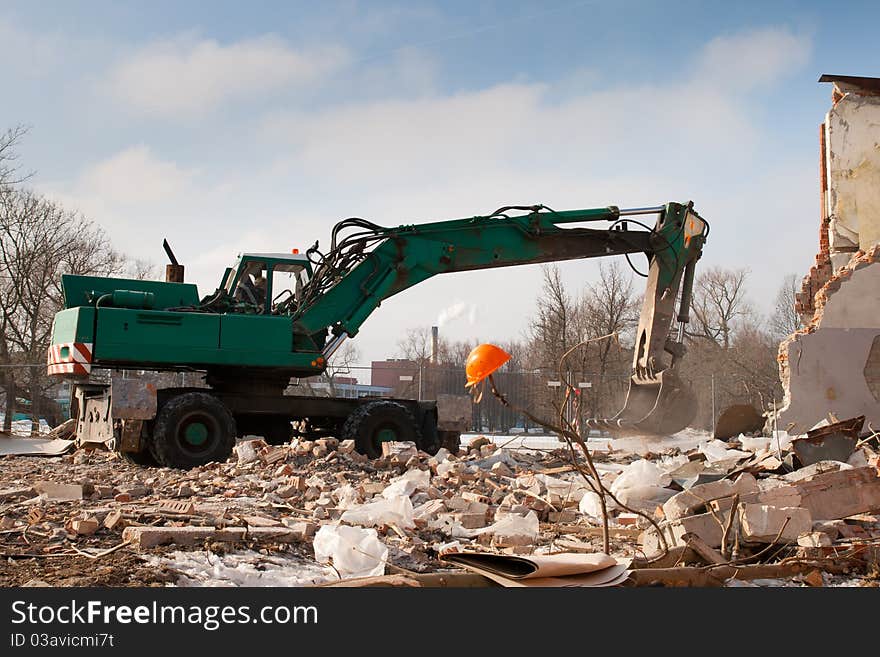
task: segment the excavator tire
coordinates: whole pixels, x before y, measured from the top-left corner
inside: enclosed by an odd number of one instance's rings
[[[341,432],[343,439],[353,439],[358,451],[372,459],[382,456],[382,442],[391,441],[412,441],[417,445],[421,445],[421,432],[411,412],[402,404],[393,401],[381,400],[367,403],[359,407],[346,419]]]
[[[233,416],[221,401],[209,394],[200,392],[188,392],[172,398],[163,405],[156,417],[151,444],[151,452],[161,466],[186,469],[214,461],[225,461],[231,454],[236,435],[236,426]]]

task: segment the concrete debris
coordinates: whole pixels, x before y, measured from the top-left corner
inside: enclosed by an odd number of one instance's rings
[[[830,424],[809,430],[805,437],[794,439],[792,443],[792,447],[801,465],[809,465],[826,460],[845,462],[850,458],[855,450],[865,419],[864,415],[855,418]]]
[[[268,447],[264,440],[260,439],[240,441],[234,448],[234,452],[240,464],[246,464],[254,462],[260,459],[260,452]]]
[[[812,518],[808,509],[799,507],[778,507],[762,504],[744,504],[741,510],[739,518],[742,539],[747,541],[765,543],[772,543],[796,541],[801,534],[809,533],[812,528]]]
[[[665,518],[672,520],[695,514],[697,510],[705,506],[710,502],[724,498],[731,498],[736,494],[744,495],[758,490],[757,482],[754,476],[744,472],[735,481],[723,480],[694,486],[671,497],[663,506],[663,510]]]
[[[180,527],[127,527],[122,534],[123,540],[128,541],[141,548],[149,548],[161,545],[196,545],[214,542],[229,543],[258,541],[282,543],[303,541],[306,537],[304,528],[274,527],[227,527],[223,528],[186,526]]]
[[[93,517],[85,517],[87,518],[71,519],[65,524],[65,528],[71,533],[85,536],[89,536],[95,533],[100,526],[98,521]]]
[[[827,533],[821,532],[810,532],[808,533],[804,533],[798,536],[797,542],[799,546],[808,547],[830,547],[832,544],[832,538]]]
[[[83,497],[83,486],[72,484],[66,484],[48,481],[40,481],[35,483],[33,487],[42,499],[49,501],[68,501],[81,500]]]
[[[602,510],[591,480],[565,449],[541,452],[497,447],[479,439],[454,454],[444,449],[432,456],[397,442],[372,461],[353,451],[353,443],[326,439],[270,446],[259,440],[241,440],[231,460],[182,471],[132,466],[105,452],[85,451],[53,459],[26,457],[5,460],[0,475],[0,543],[4,552],[72,552],[71,544],[89,553],[111,564],[127,554],[144,568],[118,567],[125,581],[202,584],[211,578],[196,574],[204,555],[233,553],[246,564],[303,563],[323,575],[301,581],[382,576],[392,564],[411,573],[451,573],[438,556],[453,543],[468,551],[521,555],[545,551],[602,552]],[[859,469],[841,462],[820,462],[787,474],[782,464],[766,469],[755,467],[776,451],[776,445],[745,435],[726,443],[688,433],[687,440],[672,438],[673,447],[639,455],[622,449],[593,454],[601,480],[628,509],[607,500],[612,557],[625,559],[661,553],[661,543],[649,519],[658,522],[677,564],[729,561],[736,545],[738,558],[760,552],[768,542],[778,541],[783,550],[834,550],[841,542],[868,541],[880,536],[880,523],[870,513],[880,511],[880,489],[874,464]],[[35,563],[33,570],[0,581],[21,583],[46,576]],[[148,564],[160,564],[178,574],[164,574]],[[240,582],[258,580],[258,569]],[[862,448],[869,460],[877,462],[869,448]]]

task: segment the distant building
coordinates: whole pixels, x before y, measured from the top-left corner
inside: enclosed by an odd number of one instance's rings
[[[371,366],[371,386],[377,386],[388,387],[394,389],[401,387],[401,382],[417,382],[419,374],[419,367],[417,363],[408,359],[387,359],[383,361],[372,361]]]
[[[307,383],[310,389],[315,392],[320,391],[321,395],[331,396],[354,399],[366,397],[391,397],[394,389],[390,387],[368,385],[357,383],[356,379],[348,377],[337,377],[334,381],[332,388],[330,384],[326,381],[311,381]]]

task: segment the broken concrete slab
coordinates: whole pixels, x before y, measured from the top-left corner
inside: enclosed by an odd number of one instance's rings
[[[171,544],[186,546],[198,545],[206,541],[235,543],[248,540],[267,541],[282,543],[302,541],[306,538],[306,533],[312,523],[304,523],[299,527],[294,528],[286,527],[230,527],[224,528],[189,526],[179,527],[149,527],[145,526],[127,527],[123,532],[123,539],[141,548],[148,548]]]
[[[850,470],[854,467],[840,461],[822,461],[800,468],[783,476],[783,479],[788,482],[796,482],[808,479],[818,474],[843,470]]]
[[[706,544],[713,548],[720,547],[723,535],[722,523],[726,522],[730,512],[719,512],[716,517],[709,513],[705,513],[683,517],[662,523],[660,526],[668,547],[685,545],[685,534],[693,534],[699,536]],[[651,528],[640,534],[639,541],[646,555],[651,556],[663,551],[662,545],[655,529]]]
[[[727,480],[720,480],[704,484],[695,485],[689,489],[677,493],[663,504],[663,511],[667,520],[673,520],[693,515],[694,511],[715,500],[732,496],[738,494],[742,495],[758,491],[758,486],[755,477],[748,473],[743,473],[735,481]]]
[[[819,474],[796,484],[801,496],[801,506],[810,510],[813,518],[820,520],[842,519],[855,514],[872,512],[880,509],[880,478],[873,467],[864,467]]]
[[[0,456],[12,455],[59,456],[69,451],[73,446],[76,441],[63,439],[25,438],[18,437],[12,438],[0,437]]]
[[[49,481],[42,481],[34,484],[34,490],[39,493],[40,497],[48,501],[74,501],[83,499],[83,486],[78,484],[66,484]]]
[[[763,543],[786,542],[796,541],[800,535],[812,531],[812,518],[808,509],[800,507],[777,507],[764,504],[746,504],[741,507],[739,519],[740,521],[741,537],[746,541]]]
[[[800,535],[797,540],[798,546],[805,547],[811,547],[815,548],[822,547],[827,547],[831,546],[833,542],[830,536],[824,532],[814,532],[816,531]]]

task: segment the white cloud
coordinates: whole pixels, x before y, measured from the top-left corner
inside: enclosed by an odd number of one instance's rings
[[[77,186],[78,193],[100,199],[105,203],[129,205],[147,203],[157,203],[174,199],[185,187],[194,175],[193,171],[184,170],[173,162],[163,160],[155,156],[147,145],[138,145],[126,149],[86,169],[82,175]]]
[[[467,182],[495,173],[580,171],[585,175],[608,175],[611,161],[629,168],[629,172],[651,172],[660,175],[680,167],[694,166],[694,153],[722,152],[724,161],[747,157],[761,139],[746,101],[755,84],[775,81],[802,64],[810,48],[810,39],[781,30],[766,29],[713,40],[699,53],[689,76],[638,86],[627,85],[573,95],[568,91],[560,101],[555,85],[532,83],[508,83],[456,94],[364,102],[335,107],[319,113],[295,112],[272,116],[265,121],[263,131],[267,141],[286,141],[292,149],[285,164],[356,186],[367,184],[429,184],[435,190],[451,180]]]
[[[347,51],[339,45],[296,51],[276,36],[264,36],[224,45],[209,39],[196,41],[186,37],[153,43],[130,56],[115,67],[110,76],[110,87],[119,99],[146,114],[164,116],[198,115],[215,108],[219,104],[313,83],[344,66],[349,58]]]
[[[797,35],[784,28],[766,28],[714,38],[705,47],[699,61],[696,77],[703,82],[728,86],[735,89],[747,89],[771,83],[783,75],[805,64],[808,60],[811,50],[811,39],[803,35]]]

